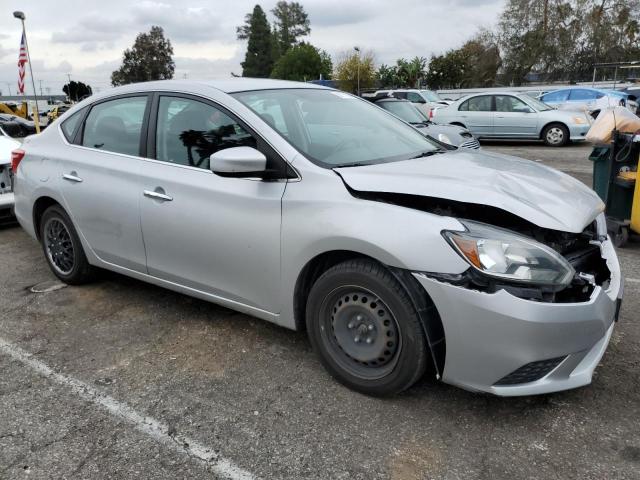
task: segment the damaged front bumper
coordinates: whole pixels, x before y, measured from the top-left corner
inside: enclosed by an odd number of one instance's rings
[[[442,380],[469,390],[486,392],[504,396],[540,394],[574,388],[590,384],[593,372],[605,351],[612,333],[623,290],[623,284],[618,260],[610,239],[602,242],[601,251],[611,275],[607,286],[596,286],[587,301],[575,303],[555,303],[535,301],[519,298],[504,290],[488,293],[444,282],[422,273],[413,274],[434,302],[441,318],[446,340],[446,356]]]

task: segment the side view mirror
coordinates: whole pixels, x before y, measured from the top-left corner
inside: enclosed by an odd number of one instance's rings
[[[235,147],[219,150],[210,156],[210,168],[212,172],[222,176],[237,177],[260,176],[266,171],[266,156],[254,148],[243,146],[241,147]]]

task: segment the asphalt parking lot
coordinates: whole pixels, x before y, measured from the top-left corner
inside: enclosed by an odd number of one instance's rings
[[[0,479],[103,478],[172,479],[176,478],[349,479],[640,479],[640,243],[619,250],[622,268],[628,280],[621,318],[591,386],[559,394],[505,399],[471,393],[426,379],[404,394],[390,399],[374,399],[349,391],[332,380],[312,353],[306,335],[286,330],[242,314],[120,276],[107,274],[97,283],[33,294],[31,287],[54,279],[46,265],[38,245],[16,226],[0,229]],[[514,143],[486,143],[485,149],[521,156],[561,169],[590,185],[589,147],[577,145],[555,150],[534,142]]]

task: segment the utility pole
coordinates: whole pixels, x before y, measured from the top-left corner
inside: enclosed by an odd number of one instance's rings
[[[71,95],[71,80],[70,73],[67,73],[68,81],[68,85],[67,83],[68,88],[68,92],[69,102],[73,101],[72,100]],[[76,100],[77,102],[77,97]]]
[[[354,49],[357,53],[357,95],[360,96],[360,48],[356,46]]]
[[[11,90],[11,84],[10,82],[6,82],[9,92],[9,96],[11,96],[12,95]]]
[[[40,133],[39,116],[38,103],[38,99],[35,84],[35,80],[33,76],[32,65],[30,54],[30,50],[28,46],[25,24],[25,19],[26,17],[24,13],[20,11],[14,11],[13,14],[14,17],[21,20],[24,38],[25,40],[25,47],[27,55],[32,83],[33,89],[33,93],[35,101],[35,116],[34,121],[37,133]]]
[[[41,97],[45,95],[43,95],[42,80],[40,78],[39,82],[40,90],[40,95]]]

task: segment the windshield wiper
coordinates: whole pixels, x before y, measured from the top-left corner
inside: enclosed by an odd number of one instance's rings
[[[349,163],[347,164],[339,164],[332,167],[333,168],[343,168],[354,167],[368,166],[372,165],[369,163]]]
[[[437,150],[421,152],[421,153],[415,156],[410,158],[411,159],[415,159],[428,157],[437,154],[445,153],[447,151],[443,149],[437,149]]]

